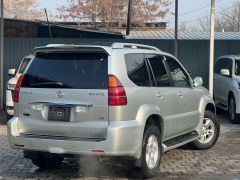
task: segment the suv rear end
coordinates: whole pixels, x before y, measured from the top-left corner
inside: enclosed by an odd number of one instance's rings
[[[59,154],[77,154],[115,156],[129,156],[138,158],[142,135],[142,129],[137,121],[130,120],[124,121],[114,121],[121,118],[120,111],[122,106],[127,106],[127,99],[125,90],[118,78],[110,73],[113,72],[112,67],[116,68],[116,61],[111,58],[112,48],[103,46],[74,46],[70,45],[52,46],[49,47],[35,48],[35,56],[29,67],[19,79],[14,92],[13,97],[15,104],[15,117],[8,124],[8,133],[9,141],[11,146],[17,148],[34,151],[40,151]],[[138,138],[135,142],[125,140],[130,136]],[[110,116],[109,112],[111,107],[114,113],[120,113]]]
[[[52,45],[35,49],[34,57],[28,68],[19,79],[13,94],[15,117],[8,122],[8,136],[11,147],[23,149],[25,157],[31,159],[34,164],[40,167],[48,167],[60,165],[66,155],[88,155],[118,157],[122,157],[133,160],[135,164],[141,171],[143,177],[153,177],[157,172],[160,165],[161,153],[191,142],[193,147],[200,149],[206,149],[211,147],[216,143],[219,132],[219,124],[215,116],[215,106],[206,89],[201,88],[202,80],[198,78],[193,81],[181,64],[171,55],[151,46],[123,43],[115,43],[111,46]]]

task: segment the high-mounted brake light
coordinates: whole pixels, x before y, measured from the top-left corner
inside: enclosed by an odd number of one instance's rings
[[[25,76],[21,75],[18,80],[14,90],[12,94],[12,98],[15,103],[19,102],[19,98],[20,88],[24,77]]]
[[[120,106],[127,105],[127,98],[125,90],[121,83],[116,76],[112,75],[109,75],[108,78],[108,102],[109,106]]]

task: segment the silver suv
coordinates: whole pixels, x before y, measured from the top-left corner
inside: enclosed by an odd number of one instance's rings
[[[193,81],[182,65],[171,55],[151,46],[123,43],[115,43],[110,46],[90,45],[53,45],[35,48],[33,58],[24,72],[20,77],[13,94],[15,116],[8,123],[8,136],[11,147],[24,150],[24,156],[32,160],[34,164],[42,168],[59,166],[66,155],[88,155],[124,158],[135,162],[143,177],[149,177],[154,176],[159,168],[161,153],[188,143],[196,149],[204,149],[212,147],[218,139],[220,127],[215,115],[215,106],[206,89],[201,87],[202,81],[199,77]]]

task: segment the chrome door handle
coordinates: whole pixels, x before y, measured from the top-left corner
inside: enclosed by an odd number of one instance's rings
[[[156,96],[160,98],[163,98],[163,94],[160,92],[158,92]]]
[[[182,92],[178,92],[178,94],[177,95],[181,97],[183,97],[183,96]]]

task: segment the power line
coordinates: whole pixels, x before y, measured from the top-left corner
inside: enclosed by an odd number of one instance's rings
[[[200,17],[199,18],[187,21],[178,22],[181,23],[185,24],[189,23],[200,20],[201,19],[203,19],[210,16],[208,15]],[[222,14],[220,13],[228,10],[232,8],[232,6],[229,7],[223,10],[216,12],[216,14]]]
[[[194,12],[199,11],[206,8],[210,7],[211,4],[207,4],[207,5],[201,7],[190,11],[185,12],[180,14],[179,16],[183,16],[187,14],[193,13]],[[224,0],[220,0],[217,2],[221,2]]]

